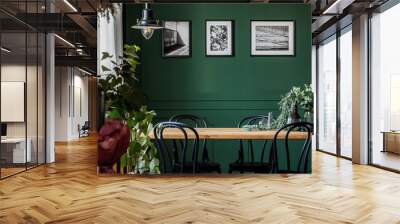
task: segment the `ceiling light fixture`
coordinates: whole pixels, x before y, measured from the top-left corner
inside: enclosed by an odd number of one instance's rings
[[[74,12],[78,12],[77,8],[76,8],[67,0],[63,0],[65,4],[69,6]]]
[[[1,49],[0,47],[1,51],[8,53],[12,53],[10,52],[12,51],[4,47],[1,47]]]
[[[62,37],[57,34],[54,34],[54,36],[69,46],[73,48],[76,48],[76,46]]]
[[[154,32],[154,30],[160,29],[164,28],[163,27],[159,25],[159,21],[154,19],[153,11],[152,10],[149,5],[149,3],[145,3],[144,9],[143,9],[141,18],[137,20],[137,24],[134,26],[132,26],[133,29],[137,29],[141,30],[141,32],[144,38],[148,40],[149,39],[151,38]]]
[[[76,51],[78,54],[79,55],[83,55],[83,50],[81,48],[77,48]]]

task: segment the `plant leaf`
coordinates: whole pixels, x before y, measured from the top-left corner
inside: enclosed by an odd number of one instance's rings
[[[109,68],[103,65],[101,67],[103,72],[106,72],[111,71]]]
[[[101,60],[104,60],[110,58],[114,57],[107,52],[102,52],[102,56]]]

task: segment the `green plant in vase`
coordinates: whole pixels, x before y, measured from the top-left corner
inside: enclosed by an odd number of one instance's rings
[[[137,173],[149,173],[154,174],[159,173],[159,161],[157,158],[157,151],[155,146],[147,134],[152,130],[152,123],[153,119],[156,115],[154,111],[148,111],[145,105],[146,99],[145,95],[141,88],[139,80],[136,75],[136,69],[139,62],[138,52],[141,50],[137,45],[125,45],[123,55],[119,57],[121,63],[111,60],[114,67],[111,69],[103,65],[101,70],[105,73],[105,77],[99,77],[99,88],[104,98],[106,114],[107,119],[118,119],[128,126],[131,131],[131,139],[127,152],[121,158],[121,168],[127,168],[128,172]],[[102,60],[110,60],[113,56],[106,52],[103,52]]]
[[[304,113],[304,120],[308,122],[313,123],[314,113],[314,104],[313,98],[314,100],[314,94],[312,90],[311,85],[304,85],[303,89],[302,100],[300,103],[300,107],[303,109]]]
[[[312,122],[313,112],[313,94],[312,89],[310,85],[305,85],[302,87],[298,87],[294,86],[283,96],[278,104],[280,110],[280,114],[274,122],[273,125],[274,128],[279,128],[287,124],[289,119],[292,115],[297,113],[297,109],[301,109],[304,113],[304,120],[307,121]]]

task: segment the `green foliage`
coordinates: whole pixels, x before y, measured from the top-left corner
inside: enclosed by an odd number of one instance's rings
[[[139,80],[136,76],[136,69],[139,63],[139,57],[137,53],[141,50],[137,45],[124,45],[124,55],[120,57],[121,63],[110,61],[115,66],[111,69],[103,65],[101,70],[107,75],[99,78],[99,88],[104,96],[106,115],[108,119],[118,119],[123,121],[131,129],[131,141],[127,153],[121,157],[121,167],[126,168],[134,173],[144,173],[159,174],[159,161],[157,158],[157,150],[151,139],[147,136],[152,129],[152,123],[153,119],[156,115],[154,111],[148,111],[145,102],[146,98],[144,93],[141,88]],[[102,55],[102,60],[108,60],[114,56],[104,51]]]
[[[281,100],[278,104],[281,112],[277,119],[275,120],[273,125],[276,129],[286,125],[288,117],[289,117],[292,111],[293,106],[296,105],[304,112],[303,118],[307,120],[311,119],[313,112],[313,94],[312,90],[311,85],[304,85],[303,88],[299,87],[293,87],[283,96]]]
[[[153,128],[152,123],[153,119],[156,115],[154,111],[148,111],[146,106],[142,106],[139,110],[132,113],[127,121],[127,125],[131,130],[131,142],[129,146],[128,151],[121,159],[122,167],[126,167],[133,168],[132,172],[141,174],[145,173],[156,174],[160,173],[159,166],[159,161],[157,157],[157,150],[149,135]]]
[[[102,66],[102,70],[105,74],[105,78],[100,77],[99,82],[99,88],[104,96],[105,104],[105,111],[117,110],[125,121],[127,118],[125,113],[138,110],[145,104],[146,98],[143,92],[138,79],[136,76],[136,69],[139,63],[139,57],[137,54],[140,50],[140,48],[134,45],[124,45],[124,56],[120,56],[121,63],[111,60],[111,62],[114,66],[112,69]],[[110,60],[113,56],[106,52],[103,52],[102,56],[102,60]]]

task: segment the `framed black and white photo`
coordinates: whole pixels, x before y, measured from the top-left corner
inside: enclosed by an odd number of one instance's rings
[[[228,20],[212,21],[208,20],[206,23],[206,56],[234,56],[234,40],[233,33],[234,25],[232,20]]]
[[[164,21],[163,24],[164,28],[162,34],[162,57],[191,57],[191,21]]]
[[[253,56],[284,55],[291,56],[295,55],[295,21],[251,21],[251,55]]]

